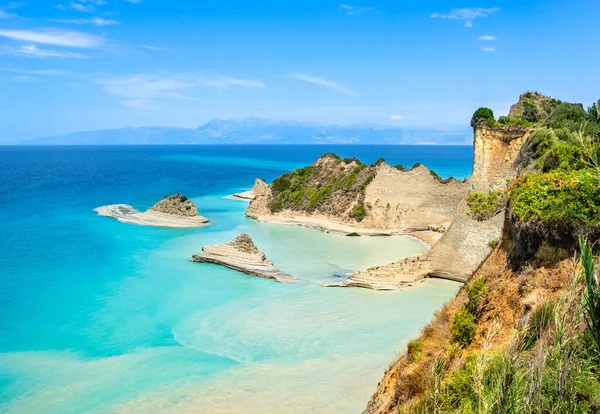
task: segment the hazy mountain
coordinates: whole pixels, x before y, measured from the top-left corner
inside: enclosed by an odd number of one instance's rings
[[[27,142],[28,144],[65,145],[97,145],[182,144],[422,144],[426,143],[471,144],[471,133],[469,128],[403,128],[372,124],[336,125],[325,125],[317,123],[305,123],[289,121],[276,121],[258,118],[248,118],[241,120],[230,120],[214,119],[196,129],[160,127],[145,127],[79,132],[61,136],[42,138]]]

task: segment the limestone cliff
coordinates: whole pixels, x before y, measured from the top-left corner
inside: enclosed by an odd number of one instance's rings
[[[450,180],[443,182],[421,164],[409,170],[393,167],[382,161],[371,165],[365,165],[356,160],[342,160],[331,154],[325,154],[312,165],[280,177],[270,186],[258,180],[253,190],[255,197],[247,211],[247,216],[263,221],[276,221],[293,223],[348,233],[371,234],[402,233],[433,228],[437,229],[448,226],[454,218],[456,209],[467,192],[467,184],[462,181]]]
[[[330,231],[363,234],[406,234],[416,230],[433,229],[445,231],[443,237],[423,256],[384,266],[379,266],[356,273],[341,283],[347,286],[367,287],[375,289],[393,289],[416,282],[430,275],[465,282],[491,252],[490,242],[500,239],[505,214],[496,214],[483,220],[470,217],[466,198],[469,192],[487,193],[492,190],[504,190],[510,180],[516,176],[515,161],[523,144],[533,131],[525,121],[504,123],[475,119],[472,123],[474,130],[473,140],[474,154],[472,177],[465,181],[442,181],[421,164],[409,170],[390,166],[382,160],[367,166],[354,159],[343,160],[333,154],[325,154],[311,166],[286,174],[275,180],[271,186],[261,181],[256,184],[254,190],[256,196],[248,208],[247,215],[257,220],[306,225]],[[521,107],[529,108],[534,102],[537,113],[543,113],[557,101],[535,94],[524,94],[512,111],[516,117]]]
[[[432,276],[465,282],[491,252],[490,242],[500,238],[504,222],[504,214],[497,214],[487,220],[479,221],[469,216],[466,202],[462,198],[455,212],[455,217],[444,236],[424,255],[418,259],[412,258],[385,266],[379,266],[356,273],[344,283],[348,286],[369,287],[376,289],[393,289],[414,283],[428,276]],[[520,148],[530,134],[531,130],[512,127],[501,127],[491,128],[484,125],[476,125],[474,129],[474,154],[473,175],[467,182],[470,191],[486,192],[492,190],[505,188],[508,180],[516,177],[516,170],[512,167]]]

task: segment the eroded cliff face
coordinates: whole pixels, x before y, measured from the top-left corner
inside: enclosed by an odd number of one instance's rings
[[[494,127],[490,128],[485,125],[477,125],[474,130],[474,153],[473,172],[469,181],[473,190],[478,191],[488,191],[493,189],[504,188],[507,184],[506,180],[514,178],[516,174],[513,164],[517,157],[522,146],[533,130],[510,126],[502,127]]]
[[[443,183],[424,166],[419,165],[410,170],[399,169],[382,162],[368,166],[353,160],[342,160],[326,153],[311,166],[293,173],[288,177],[284,176],[270,186],[258,180],[253,190],[255,197],[247,211],[247,216],[263,221],[279,221],[299,224],[347,233],[371,234],[384,233],[407,233],[418,230],[447,228],[454,219],[457,207],[467,194],[468,186],[467,182],[452,180]],[[301,185],[302,191],[296,190]]]
[[[465,197],[468,191],[477,191],[485,193],[491,190],[502,189],[507,186],[507,179],[515,178],[516,174],[513,164],[523,143],[532,132],[528,130],[513,128],[489,128],[484,125],[478,125],[474,131],[474,160],[473,175],[467,182],[467,187],[455,192],[452,196],[452,202],[447,205],[453,208],[451,216],[453,220],[444,235],[429,251],[419,258],[412,258],[382,266],[377,266],[354,274],[345,282],[347,286],[368,287],[375,289],[394,289],[417,282],[428,276],[433,276],[462,282],[466,282],[491,252],[490,242],[500,240],[505,220],[503,212],[487,220],[479,221],[469,215]],[[413,176],[402,184],[394,184],[397,189],[412,188],[416,192],[420,187]],[[434,202],[443,203],[446,202],[440,192]],[[381,187],[390,192],[394,186],[390,184]]]

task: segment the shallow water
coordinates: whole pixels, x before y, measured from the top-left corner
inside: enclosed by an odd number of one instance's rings
[[[343,156],[358,156],[370,163],[381,156],[406,165],[420,161],[444,175],[467,176],[470,172],[470,148],[449,147],[432,155],[433,147],[297,147],[291,152],[288,147],[147,147],[82,148],[0,147],[0,226],[4,236],[0,241],[0,362],[0,411],[13,413],[122,412],[360,412],[388,364],[432,317],[433,312],[454,295],[459,286],[449,281],[429,280],[412,288],[392,292],[320,287],[313,284],[285,285],[247,276],[215,265],[191,263],[189,257],[204,245],[228,241],[242,232],[248,232],[278,268],[312,283],[333,280],[344,274],[423,252],[424,245],[408,237],[345,237],[292,226],[258,223],[244,217],[245,202],[224,199],[226,195],[249,187],[256,176],[271,179],[288,170],[308,164],[322,152],[332,150]],[[94,215],[92,209],[103,204],[126,203],[142,210],[164,195],[179,191],[193,199],[212,225],[202,229],[168,229],[137,227]]]

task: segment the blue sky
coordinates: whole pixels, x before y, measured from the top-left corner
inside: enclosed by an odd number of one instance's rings
[[[475,108],[487,105],[502,114],[523,90],[536,90],[561,99],[589,104],[600,97],[600,0],[506,1],[369,1],[288,0],[280,1],[75,0],[0,2],[0,143],[77,131],[148,125],[196,127],[212,118],[241,118],[251,116],[331,123],[371,122],[407,126],[467,125]]]

